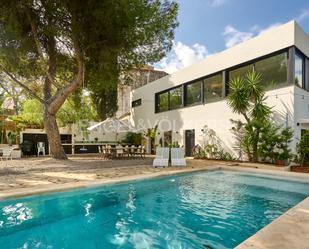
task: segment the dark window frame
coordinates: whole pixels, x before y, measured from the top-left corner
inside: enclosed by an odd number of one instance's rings
[[[287,64],[287,79],[288,81],[288,76],[291,69],[288,63],[289,59],[289,51],[291,48],[295,48],[295,53],[300,53],[302,56],[304,61],[303,66],[303,89],[305,89],[306,81],[307,80],[309,81],[306,77],[306,59],[309,59],[306,55],[299,50],[295,45],[294,45],[276,51],[269,54],[265,55],[259,57],[231,67],[225,68],[221,70],[189,81],[167,89],[155,93],[155,113],[160,113],[166,111],[160,111],[158,105],[159,99],[159,95],[163,93],[168,92],[168,106],[170,101],[170,96],[169,91],[182,86],[182,106],[172,110],[176,110],[181,108],[190,107],[197,105],[204,104],[208,103],[204,101],[204,80],[220,73],[226,75],[222,78],[223,90],[222,88],[223,93],[222,100],[229,94],[229,72],[236,69],[252,64],[254,65],[257,61],[260,61],[286,52]],[[199,81],[203,82],[201,85],[202,87],[201,102],[197,102],[191,105],[187,105],[185,99],[186,101],[186,86]],[[170,111],[170,107],[169,105],[167,111]]]
[[[168,93],[168,109],[166,111],[169,111],[170,109],[170,97],[169,90],[171,89],[168,89],[155,93],[155,113],[157,113],[166,112],[164,111],[160,111],[160,95],[163,94]]]
[[[183,90],[183,84],[180,84],[180,85],[173,87],[169,89],[168,90],[168,111],[172,110],[176,110],[181,108],[184,107],[183,98],[184,93]],[[178,88],[179,88],[181,89],[181,102],[182,102],[180,106],[176,108],[171,109],[170,100],[171,100],[171,96],[170,92]]]
[[[131,107],[134,108],[142,105],[142,99],[140,98],[138,99],[137,99],[131,102]]]
[[[202,104],[203,102],[203,91],[204,79],[199,79],[201,80],[197,80],[186,83],[183,84],[184,87],[183,92],[184,97],[183,104],[185,107],[189,107]],[[200,101],[195,102],[190,104],[188,104],[187,99],[187,87],[194,84],[198,83],[199,82],[200,84],[200,92],[201,90],[200,95],[201,93]]]
[[[296,56],[299,56],[297,57],[301,58],[302,62],[302,85],[301,87],[297,85],[296,85],[295,80],[295,64],[294,67],[294,85],[296,86],[302,88],[300,89],[305,89],[306,85],[306,59],[308,59],[308,57],[303,53],[296,47],[295,46],[295,50],[294,63],[295,63]]]
[[[287,61],[289,59],[289,55],[288,51],[290,47],[288,47],[283,49],[271,53],[245,62],[225,69],[226,71],[226,84],[228,85],[229,80],[230,82],[229,72],[239,68],[247,66],[251,64],[253,65],[253,69],[255,64],[255,63],[262,60],[267,59],[280,54],[285,53],[286,53],[287,57]],[[288,71],[287,73],[287,78],[288,76]]]
[[[202,87],[203,92],[202,97],[203,97],[202,102],[203,103],[205,104],[217,102],[223,100],[226,97],[223,94],[224,92],[223,87],[224,89],[224,85],[226,85],[226,81],[225,83],[224,80],[223,74],[224,70],[216,74],[212,74],[206,77],[204,77],[203,82],[203,89]],[[221,95],[221,100],[215,101],[213,101],[207,102],[207,99],[205,97],[205,80],[211,78],[215,76],[219,76],[219,75],[221,76],[222,84],[221,94],[222,96]]]

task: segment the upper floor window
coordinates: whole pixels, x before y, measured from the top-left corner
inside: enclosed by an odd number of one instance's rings
[[[252,64],[248,64],[250,65],[246,65],[229,71],[228,75],[229,80],[231,80],[238,77],[245,77],[247,73],[251,71],[251,73],[254,69],[254,65]]]
[[[287,77],[288,73],[287,60],[287,51],[279,54],[263,59],[258,60],[255,62],[233,70],[229,71],[229,81],[237,77],[245,77],[246,74],[251,71],[255,71],[261,73],[262,77],[261,85],[262,84],[266,90],[275,89],[287,85],[288,83]]]
[[[295,53],[295,84],[300,87],[303,88],[304,84],[304,60],[303,56],[298,53]]]
[[[198,82],[191,83],[185,86],[185,101],[186,105],[192,105],[196,103],[201,103],[202,99],[202,81],[198,81]]]
[[[175,88],[170,90],[169,93],[169,104],[170,110],[176,109],[182,107],[182,86]]]
[[[138,99],[133,101],[132,102],[132,106],[133,108],[141,105],[142,103],[142,99]]]
[[[222,99],[223,89],[223,80],[222,73],[220,73],[213,76],[204,79],[204,101],[207,103],[217,101],[221,99]]]
[[[161,112],[169,110],[169,92],[167,91],[168,92],[161,93],[157,95],[156,102],[156,110],[157,112]]]
[[[267,90],[277,88],[284,86],[286,86],[288,82],[287,77],[287,53],[285,52],[280,54],[269,57],[268,58],[257,61],[254,65],[254,70],[262,74],[262,83],[266,91]]]

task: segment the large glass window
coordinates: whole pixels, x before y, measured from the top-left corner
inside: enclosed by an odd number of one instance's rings
[[[295,56],[295,84],[300,87],[303,87],[304,71],[303,73],[304,63],[304,59],[300,54],[296,53]]]
[[[229,80],[231,80],[237,77],[245,77],[246,75],[249,71],[253,71],[253,64],[251,64],[229,71]]]
[[[255,71],[261,73],[262,77],[262,83],[266,91],[267,90],[277,88],[287,85],[287,53],[282,53],[256,62],[255,65]]]
[[[205,79],[204,80],[204,101],[207,103],[217,101],[221,99],[222,97],[223,84],[222,73],[221,73]]]
[[[158,94],[157,101],[157,112],[160,112],[167,111],[169,107],[168,102],[169,97],[169,93],[167,92],[162,93]]]
[[[250,71],[255,71],[261,73],[262,77],[261,85],[262,84],[266,90],[268,90],[281,87],[287,85],[288,81],[287,80],[287,53],[286,52],[276,55],[257,61],[256,62],[236,69],[229,71],[229,81],[237,77],[244,77]]]
[[[170,110],[176,109],[182,107],[182,87],[179,87],[172,89],[169,91],[170,95]]]
[[[198,82],[191,83],[185,86],[185,90],[186,94],[185,99],[186,97],[185,101],[186,105],[191,105],[196,103],[200,103],[202,100],[202,90],[201,92],[202,81],[198,81]]]

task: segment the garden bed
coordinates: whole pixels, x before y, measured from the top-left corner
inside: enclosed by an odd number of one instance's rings
[[[291,166],[290,168],[292,172],[307,173],[309,173],[309,166]]]

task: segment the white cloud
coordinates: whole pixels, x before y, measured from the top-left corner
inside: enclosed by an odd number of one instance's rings
[[[238,44],[248,40],[256,36],[268,31],[281,25],[281,23],[275,23],[270,25],[265,28],[261,28],[260,26],[256,25],[252,26],[249,30],[250,31],[240,31],[236,28],[231,25],[227,25],[224,30],[223,34],[225,41],[225,46],[228,48],[232,47]]]
[[[229,25],[225,27],[225,30],[223,34],[225,38],[225,45],[228,49],[229,48],[247,40],[253,37],[253,33],[249,32],[242,32],[230,25]]]
[[[226,3],[227,0],[210,0],[208,1],[210,5],[210,6],[214,7],[218,7]]]
[[[157,67],[169,73],[172,73],[179,70],[183,68],[191,65],[205,58],[209,55],[206,47],[202,45],[197,43],[191,46],[186,45],[179,41],[175,43],[174,43],[171,51],[168,56],[162,59],[156,66]]]
[[[301,15],[299,15],[294,19],[298,22],[300,22],[309,17],[309,8],[305,9],[303,9],[301,13],[299,14]]]

